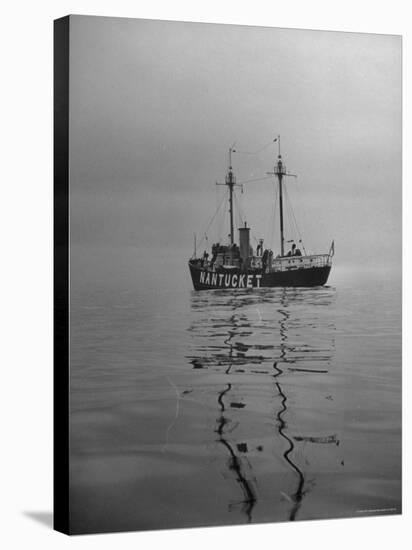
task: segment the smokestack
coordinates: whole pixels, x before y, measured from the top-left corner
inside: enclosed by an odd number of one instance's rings
[[[243,227],[239,228],[239,243],[240,255],[243,261],[244,266],[249,257],[250,241],[250,228],[247,227],[247,223],[245,222]]]

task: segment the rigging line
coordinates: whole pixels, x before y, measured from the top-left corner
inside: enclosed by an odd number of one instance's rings
[[[217,234],[218,242],[222,242],[223,229],[227,222],[227,213],[228,212],[224,211],[223,212],[219,217],[218,221],[217,222]]]
[[[256,155],[268,148],[271,145],[278,139],[276,138],[274,139],[273,139],[268,143],[261,148],[255,152],[245,151],[234,150],[234,152],[238,153],[239,154],[252,155]]]
[[[272,193],[270,194],[269,199],[270,207],[268,216],[265,223],[265,231],[267,231],[267,241],[269,249],[273,250],[274,238],[274,229],[275,217],[277,201],[278,188],[276,184],[273,186],[274,192],[273,196],[275,200],[272,203]],[[273,176],[270,177],[273,179]]]
[[[264,225],[265,230],[266,240],[269,246],[269,248],[272,248],[272,239],[271,237],[273,221],[273,202],[269,198],[269,202],[270,206],[267,218],[265,222],[265,227]]]
[[[273,251],[275,240],[275,226],[277,210],[278,206],[279,192],[278,186],[275,186],[275,200],[273,210],[272,209],[271,215],[270,222],[271,220],[270,228],[269,241],[270,247]]]
[[[291,209],[291,205],[288,193],[286,187],[285,189],[285,204],[287,211],[288,227],[290,234],[290,239],[293,240],[300,237],[293,222],[293,218]]]
[[[286,191],[287,198],[287,202],[289,205],[291,216],[298,236],[303,249],[306,256],[306,250],[303,242],[302,235],[299,229],[299,228],[294,212],[289,196],[288,192]]]
[[[302,247],[305,254],[306,256],[306,251],[303,240],[302,235],[301,233],[296,219],[295,216],[293,208],[292,209],[292,215],[294,219],[297,230]]]
[[[202,238],[199,242],[199,246],[204,243],[204,238],[209,229],[210,229],[211,225],[216,217],[226,199],[227,192],[223,197],[219,205],[209,222],[206,228],[202,233]]]
[[[219,233],[219,243],[222,239],[224,243],[225,243],[230,236],[230,234],[228,233],[228,229],[230,220],[229,208],[224,208],[222,214],[220,218]],[[226,201],[230,200],[229,199],[230,192],[229,189],[226,189],[226,195],[225,193]],[[235,197],[235,193],[233,193],[233,198]]]
[[[245,183],[257,182],[259,181],[268,180],[272,178],[272,176],[266,176],[262,177],[248,180],[244,180],[237,182],[239,186]]]
[[[302,235],[297,222],[292,205],[290,205],[291,214],[294,222],[299,239],[299,241],[301,245],[305,255],[307,255],[306,249],[303,240]]]
[[[291,233],[290,238],[294,238],[295,229],[293,225],[293,221],[290,209],[290,202],[286,186],[285,185],[283,189],[284,195],[284,208],[286,212],[286,216],[285,221],[287,221],[287,228],[285,224],[285,229],[289,231]]]
[[[219,211],[223,204],[226,200],[227,192],[223,197],[217,209],[209,222],[209,223],[204,232],[205,234],[208,231],[212,223],[216,217]]]

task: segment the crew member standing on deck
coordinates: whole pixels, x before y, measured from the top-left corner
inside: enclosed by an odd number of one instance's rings
[[[295,243],[293,243],[291,250],[288,251],[287,256],[288,257],[294,256],[295,255],[295,251],[296,247]]]

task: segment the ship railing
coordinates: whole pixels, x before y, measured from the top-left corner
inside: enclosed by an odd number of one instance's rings
[[[308,269],[316,267],[323,267],[331,265],[331,254],[319,254],[317,255],[295,256],[290,257],[274,258],[272,261],[271,270],[276,271],[288,271],[298,269]]]
[[[331,266],[332,259],[332,255],[328,254],[318,254],[316,255],[295,256],[285,257],[279,257],[273,258],[271,264],[266,269],[270,271],[289,271],[299,269],[308,269],[316,267],[320,267]],[[201,267],[213,270],[213,271],[220,268],[235,268],[239,267],[239,262],[237,259],[229,258],[224,258],[225,262],[224,264],[217,261],[213,263],[209,260],[197,259],[191,261]],[[250,258],[250,267],[257,269],[262,269],[262,256],[254,256]]]

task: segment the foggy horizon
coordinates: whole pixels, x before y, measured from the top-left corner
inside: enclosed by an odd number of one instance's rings
[[[334,238],[336,246],[336,260],[343,264],[378,264],[388,257],[399,264],[401,257],[401,38],[396,36],[109,18],[71,16],[71,109],[70,174],[72,222],[71,241],[75,244],[134,247],[141,249],[187,249],[187,258],[193,253],[193,232],[200,233],[212,216],[225,191],[214,183],[224,180],[228,163],[228,149],[235,141],[237,150],[257,151],[280,134],[283,162],[298,179],[288,178],[285,184],[307,250],[325,254]],[[265,181],[247,184],[237,198],[255,237],[263,237],[279,253],[277,217],[272,235],[271,214],[275,198],[273,182]],[[233,154],[233,165],[238,181],[263,177],[272,170],[278,151],[275,143],[258,155]],[[214,240],[213,227],[207,243]]]

